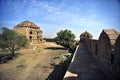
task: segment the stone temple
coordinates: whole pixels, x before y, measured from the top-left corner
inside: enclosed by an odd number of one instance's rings
[[[42,36],[42,30],[40,30],[40,27],[32,22],[28,21],[23,21],[25,22],[22,22],[14,27],[13,30],[19,34],[26,36],[28,39],[30,44],[39,44],[43,41]]]

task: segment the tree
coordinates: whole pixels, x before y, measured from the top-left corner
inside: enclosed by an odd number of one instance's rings
[[[62,30],[57,33],[57,37],[55,39],[56,43],[61,45],[69,49],[73,49],[73,46],[74,48],[76,44],[75,37],[75,36],[72,32],[72,31],[65,29],[66,30]]]
[[[15,52],[15,51],[19,50],[21,47],[25,47],[26,46],[28,41],[26,37],[18,34],[15,32],[5,27],[3,27],[2,29],[1,27],[0,34],[0,48],[4,51],[5,50],[9,51],[12,55],[13,57]]]

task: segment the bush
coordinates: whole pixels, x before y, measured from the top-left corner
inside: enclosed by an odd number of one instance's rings
[[[2,50],[3,51],[7,51],[11,53],[12,55],[13,57],[15,52],[15,51],[19,50],[21,47],[25,47],[26,46],[28,41],[26,37],[18,34],[15,32],[7,28],[3,27],[0,31],[1,31],[0,34],[0,47]]]
[[[72,32],[72,31],[65,29],[66,30],[62,30],[57,33],[57,37],[55,39],[56,43],[65,47],[69,49],[69,51],[73,53],[76,47],[76,43],[75,36]]]

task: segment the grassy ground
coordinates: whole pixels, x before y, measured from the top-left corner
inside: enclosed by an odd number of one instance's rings
[[[36,47],[32,46],[31,47],[30,49],[21,49],[19,52],[18,58],[16,58],[12,60],[11,59],[8,63],[0,64],[0,80],[45,80],[53,70],[53,66],[51,66],[55,64],[59,64],[59,62],[63,59],[62,55],[67,53],[69,52],[62,47],[54,43],[46,42],[44,43],[40,44],[42,45],[37,45]]]

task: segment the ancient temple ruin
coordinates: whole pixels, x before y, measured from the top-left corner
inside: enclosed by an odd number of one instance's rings
[[[87,39],[92,39],[93,38],[92,34],[86,31],[84,32],[80,35],[80,41],[84,42],[86,38]]]
[[[99,39],[92,39],[92,35],[88,32],[85,31],[85,32],[80,35],[80,41],[77,47],[71,62],[65,75],[63,80],[120,80],[120,32],[115,30],[116,29],[104,29],[99,36]]]
[[[92,33],[90,33],[86,31],[84,32],[80,35],[80,39],[87,38],[88,39],[92,39],[93,36],[90,34]]]
[[[109,76],[107,77],[111,79],[107,79],[109,80],[120,80],[120,75],[119,77],[120,71],[120,51],[119,53],[120,49],[120,33],[114,29],[103,29],[101,33],[98,40],[92,39],[84,39],[84,42],[92,56],[93,56],[99,65],[99,66],[106,76]]]
[[[25,22],[22,22],[14,27],[13,30],[19,34],[26,36],[28,39],[30,44],[38,44],[42,42],[43,41],[42,36],[42,30],[40,30],[40,27],[32,22],[28,21],[23,21]]]

